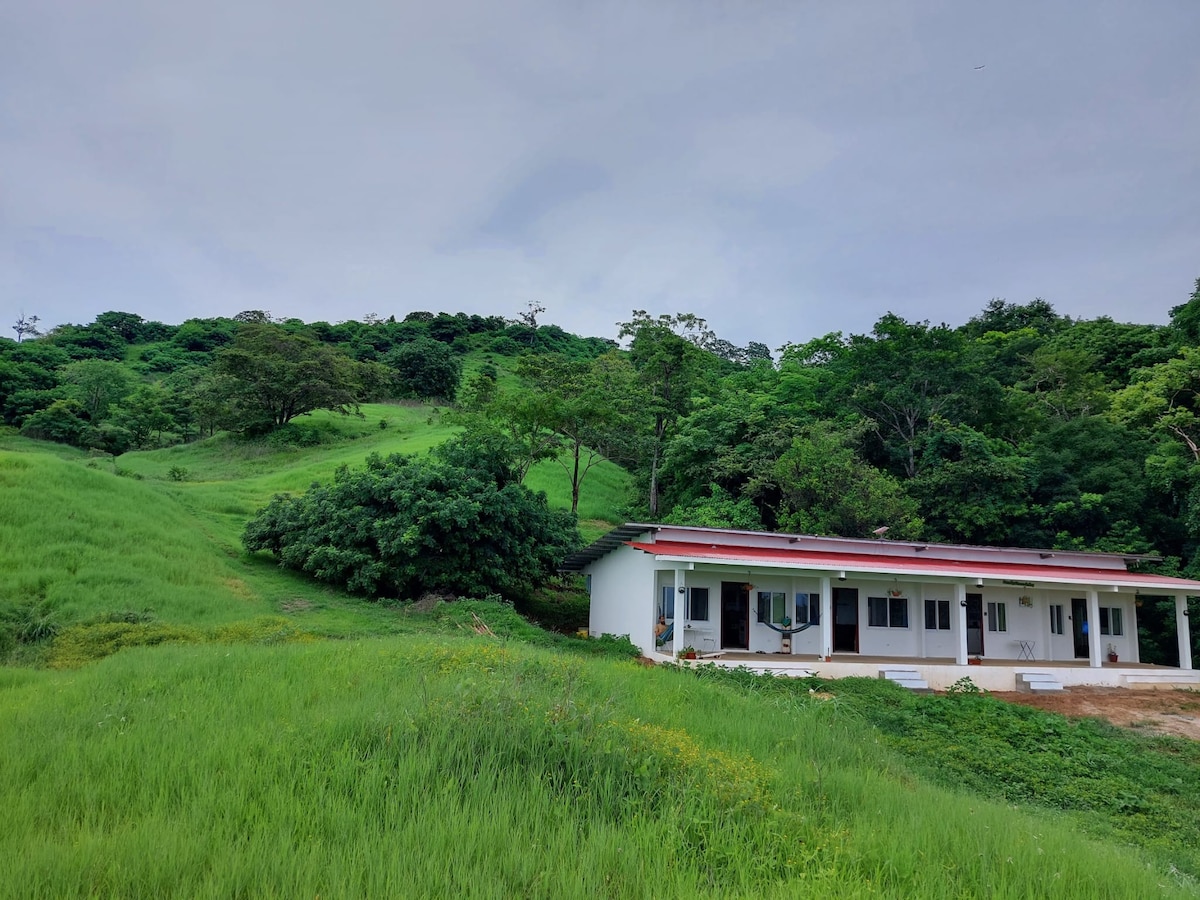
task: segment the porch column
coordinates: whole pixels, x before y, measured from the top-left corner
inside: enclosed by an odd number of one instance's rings
[[[1192,662],[1190,632],[1187,608],[1187,597],[1183,595],[1175,595],[1176,620],[1179,646],[1180,669],[1192,669]]]
[[[1087,620],[1089,656],[1089,667],[1100,668],[1102,664],[1102,654],[1103,650],[1100,631],[1100,622],[1098,590],[1092,589],[1087,591]]]
[[[833,611],[831,581],[830,577],[826,576],[820,579],[820,600],[821,658],[826,659],[832,657],[833,627]]]
[[[683,569],[676,567],[674,571],[673,595],[674,599],[674,627],[672,645],[673,652],[677,656],[684,646],[683,637],[686,609],[686,595],[685,574]]]
[[[1131,661],[1134,663],[1140,663],[1140,641],[1137,618],[1138,612],[1139,600],[1136,594],[1130,607],[1132,624],[1131,629],[1127,632],[1131,637]]]
[[[968,660],[967,649],[966,619],[966,601],[967,585],[962,582],[954,584],[954,601],[952,605],[952,610],[957,642],[956,664],[961,665],[967,665]]]
[[[926,631],[924,615],[925,583],[918,584],[917,599],[917,608],[913,611],[912,622],[916,623],[917,631],[918,656],[923,659],[927,657],[926,644]]]

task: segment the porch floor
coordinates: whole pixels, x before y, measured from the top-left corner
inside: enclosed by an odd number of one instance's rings
[[[853,653],[834,653],[830,663],[824,663],[820,658],[810,654],[763,653],[740,651],[716,651],[703,653],[701,659],[762,663],[774,662],[829,665],[838,663],[853,664],[909,665],[916,666],[926,665],[955,666],[957,661],[951,657],[927,657],[919,658],[896,656],[878,656]],[[1090,668],[1088,659],[1060,660],[1022,660],[1010,658],[982,658],[978,665],[1023,668]],[[1128,662],[1111,663],[1104,660],[1101,668],[1180,672],[1177,667]]]

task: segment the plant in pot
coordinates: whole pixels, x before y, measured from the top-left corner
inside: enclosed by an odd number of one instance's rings
[[[1107,647],[1107,651],[1108,661],[1114,663],[1119,661],[1118,654],[1114,644],[1110,643]]]
[[[689,645],[682,648],[678,654],[678,658],[688,660],[695,660],[697,657],[697,653],[694,647]]]

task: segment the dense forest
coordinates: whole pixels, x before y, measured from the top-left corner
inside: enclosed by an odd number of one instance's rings
[[[1044,299],[1018,305],[996,299],[959,328],[884,315],[868,334],[832,334],[772,350],[758,342],[741,348],[719,338],[701,317],[634,312],[613,340],[579,337],[537,320],[546,311],[534,303],[515,318],[425,312],[333,324],[274,318],[262,311],[169,325],[124,312],[105,312],[88,325],[62,325],[40,334],[36,318],[21,317],[0,346],[0,415],[28,436],[114,453],[191,441],[223,431],[252,438],[304,441],[294,419],[317,408],[354,412],[360,402],[394,399],[435,400],[458,425],[505,440],[520,474],[540,459],[556,459],[567,469],[576,499],[594,462],[607,457],[635,473],[636,494],[628,499],[630,518],[857,536],[887,524],[889,537],[1159,554],[1165,570],[1200,576],[1200,280],[1163,326],[1063,317]]]

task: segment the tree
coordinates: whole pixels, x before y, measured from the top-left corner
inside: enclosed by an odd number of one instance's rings
[[[781,456],[774,469],[782,498],[778,516],[780,529],[801,533],[867,538],[876,527],[887,525],[892,538],[919,538],[923,529],[916,502],[909,497],[895,478],[873,468],[857,457],[853,448],[866,424],[861,424],[854,430],[844,431],[832,423],[820,422],[804,427],[788,451]]]
[[[559,438],[566,454],[556,457],[571,482],[572,514],[577,512],[582,482],[593,466],[607,457],[606,449],[621,444],[619,433],[624,430],[636,404],[635,374],[627,361],[617,354],[609,354],[593,360],[572,360],[556,355],[523,358],[517,371],[538,396],[539,406],[545,413],[546,427]]]
[[[848,352],[840,361],[852,408],[875,423],[893,464],[909,479],[918,473],[920,438],[935,420],[948,416],[953,409],[978,405],[985,386],[974,369],[964,337],[944,325],[932,326],[927,322],[909,323],[890,312],[877,322],[870,336],[853,335]]]
[[[459,387],[462,371],[461,363],[447,344],[425,337],[419,337],[389,352],[384,358],[384,362],[394,373],[393,388],[398,397],[424,400],[438,398],[453,402]]]
[[[72,363],[63,369],[63,382],[69,395],[79,401],[89,420],[94,424],[99,424],[108,416],[110,406],[118,403],[131,391],[132,381],[126,369],[119,363],[97,359],[89,359]]]
[[[1194,346],[1200,343],[1200,277],[1195,280],[1195,288],[1188,301],[1183,304],[1174,307],[1170,310],[1171,326],[1178,330],[1188,344]]]
[[[155,384],[144,384],[139,386],[118,405],[112,409],[112,419],[114,424],[127,430],[132,447],[139,449],[154,447],[161,434],[174,424],[173,418],[168,414],[165,408],[169,401],[169,393],[162,387]]]
[[[78,401],[70,399],[60,399],[27,417],[21,428],[21,433],[29,437],[77,446],[84,446],[91,431],[88,424],[81,416],[84,410]]]
[[[648,478],[647,504],[651,518],[657,518],[660,509],[659,471],[666,442],[675,423],[688,410],[693,384],[702,367],[700,347],[713,337],[704,320],[692,314],[663,315],[653,318],[643,310],[635,310],[631,321],[619,323],[619,338],[631,338],[629,355],[644,390],[644,414],[650,423],[650,433],[645,443],[643,465]]]
[[[359,397],[363,389],[364,371],[362,366],[338,350],[305,335],[290,333],[276,324],[245,323],[240,325],[232,345],[218,352],[215,373],[228,379],[233,426],[244,433],[256,433],[283,426],[296,417],[320,409],[329,409],[344,414],[357,413]]]
[[[1183,348],[1178,356],[1164,363],[1139,371],[1135,376],[1133,382],[1114,396],[1111,414],[1117,422],[1154,428],[1173,436],[1185,444],[1196,463],[1200,461],[1200,348]]]
[[[1025,329],[1030,329],[1043,336],[1055,334],[1071,324],[1070,318],[1059,315],[1048,301],[1038,297],[1026,304],[1013,304],[999,298],[995,298],[988,303],[980,314],[971,318],[963,330],[972,337],[979,337],[990,332],[1009,333]]]
[[[37,327],[39,321],[39,317],[35,315],[26,317],[22,309],[12,329],[17,333],[17,342],[21,343],[25,337],[38,337],[41,333]]]
[[[279,495],[247,525],[242,541],[249,551],[269,550],[283,565],[358,594],[374,597],[414,598],[427,590],[477,596],[495,592],[510,598],[521,597],[552,576],[564,556],[580,542],[572,515],[549,509],[544,494],[535,494],[520,484],[502,443],[468,435],[442,445],[430,460],[400,455],[368,457],[364,470],[339,469],[330,485],[316,486],[302,496]]]

